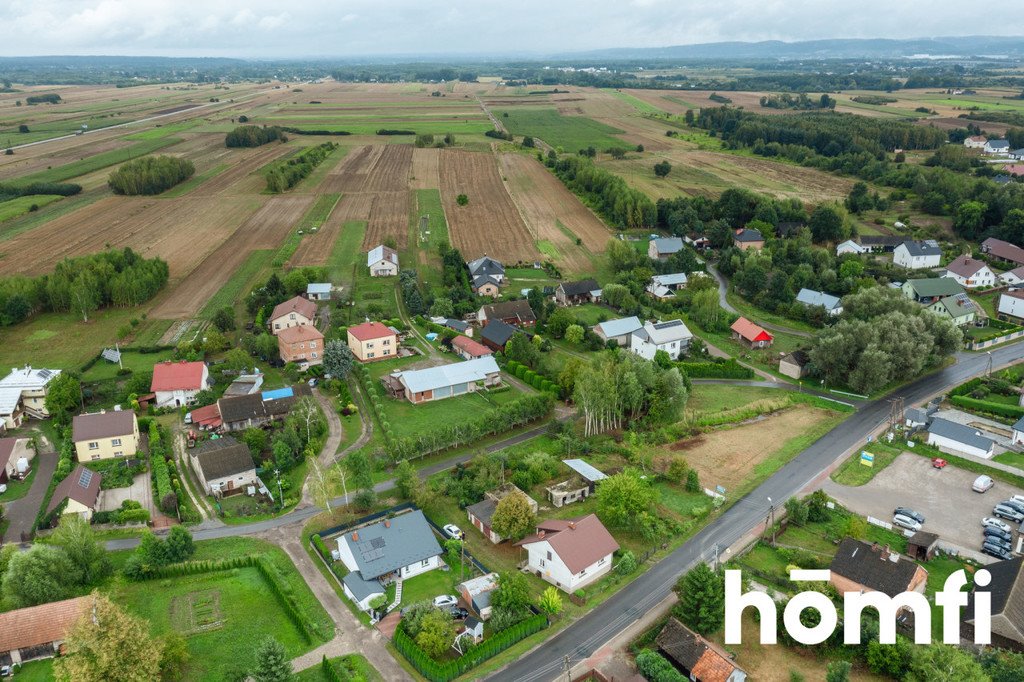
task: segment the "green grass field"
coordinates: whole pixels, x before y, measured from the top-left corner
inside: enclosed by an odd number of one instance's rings
[[[338,193],[328,193],[318,197],[314,204],[310,207],[290,233],[284,244],[280,247],[272,262],[273,267],[282,267],[294,254],[304,237],[309,235],[313,230],[317,230],[322,226],[342,196]]]
[[[903,450],[878,443],[871,443],[863,449],[874,456],[873,466],[867,466],[861,463],[861,450],[856,452],[831,474],[832,480],[842,485],[854,487],[864,485],[871,481],[879,472],[883,470],[897,458]]]
[[[16,236],[50,221],[84,207],[110,194],[108,189],[87,192],[42,206],[38,211],[24,213],[6,222],[0,222],[0,242],[11,239]],[[4,253],[0,252],[0,258],[4,257]]]
[[[515,135],[533,136],[539,138],[548,144],[572,152],[591,146],[603,150],[613,147],[630,146],[625,141],[612,136],[625,132],[583,116],[563,116],[553,108],[525,108],[495,112],[508,131]]]
[[[415,405],[405,400],[397,400],[387,397],[383,399],[383,412],[397,437],[413,436],[431,429],[440,424],[452,424],[477,416],[482,412],[522,397],[523,393],[514,388],[510,390],[493,394],[486,391],[479,391],[465,395]]]
[[[716,384],[695,384],[686,407],[687,412],[692,411],[699,414],[713,414],[733,410],[764,399],[776,399],[785,396],[785,391],[770,388],[745,386],[741,387]]]
[[[172,359],[173,351],[163,351],[158,353],[123,352],[121,358],[121,364],[125,369],[129,369],[136,373],[152,371],[154,365],[164,360]],[[101,360],[96,363],[89,370],[82,374],[81,379],[86,382],[107,380],[115,378],[119,369],[119,364]]]
[[[3,330],[4,341],[0,345],[0,367],[15,367],[30,364],[34,366],[74,370],[106,347],[112,347],[116,339],[117,330],[142,312],[138,309],[109,308],[92,313],[88,323],[83,322],[81,317],[72,313],[45,313],[34,316],[27,321]]]
[[[435,250],[439,245],[449,243],[449,235],[448,226],[439,191],[435,189],[416,189],[417,211],[419,216],[428,215],[429,237],[423,242],[424,248]]]
[[[367,225],[366,221],[349,221],[344,224],[332,248],[327,263],[328,274],[331,282],[352,284],[354,267],[358,264],[363,256],[361,249]]]
[[[328,663],[338,672],[340,679],[352,682],[380,682],[382,678],[379,672],[360,654],[350,654],[342,657],[328,659]],[[294,682],[331,682],[333,678],[329,678],[322,670],[320,664],[295,674]]]
[[[14,198],[8,201],[0,202],[0,222],[6,221],[36,210],[53,202],[63,199],[64,197],[60,195],[31,195]],[[33,210],[33,206],[37,207]]]
[[[37,182],[62,182],[146,155],[180,142],[180,138],[164,137],[140,142],[131,146],[94,155],[81,160],[15,179],[12,184],[25,185]]]
[[[15,679],[19,682],[52,682],[55,678],[53,670],[53,659],[45,659],[26,663],[16,669]]]
[[[195,175],[191,178],[169,189],[158,196],[162,198],[173,198],[182,196],[190,192],[202,184],[223,172],[229,168],[229,164],[219,164],[198,175]]]
[[[603,91],[629,104],[641,114],[655,115],[660,116],[666,113],[664,110],[658,108],[653,105],[634,96],[614,89],[603,89]]]
[[[274,254],[273,250],[256,250],[251,252],[244,262],[232,275],[228,282],[211,298],[207,302],[199,314],[200,317],[207,318],[212,317],[216,311],[226,306],[232,306],[243,296],[248,293],[247,286],[257,274],[269,266]]]

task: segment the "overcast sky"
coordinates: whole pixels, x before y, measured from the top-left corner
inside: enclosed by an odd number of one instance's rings
[[[460,53],[553,53],[614,47],[650,47],[731,40],[798,40],[837,37],[912,37],[967,34],[1024,35],[1024,14],[1008,11],[1013,3],[979,0],[967,6],[960,0],[619,0],[517,0],[509,3],[480,0],[181,0],[0,0],[0,52],[3,56],[80,54],[265,57],[286,58],[401,54]],[[969,21],[968,17],[1001,17],[997,20]]]

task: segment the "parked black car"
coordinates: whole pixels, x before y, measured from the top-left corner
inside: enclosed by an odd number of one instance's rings
[[[1009,507],[1013,509],[1024,515],[1024,502],[1016,500],[1010,499],[1000,502],[999,504]]]
[[[1013,557],[1011,553],[998,546],[986,542],[983,546],[981,551],[984,553],[1002,560],[1011,560]]]
[[[1002,548],[1007,551],[1012,551],[1012,545],[1010,541],[1000,538],[992,536],[988,536],[983,539],[984,544],[990,544],[998,546]]]
[[[469,615],[469,611],[464,608],[456,606],[452,606],[447,609],[453,619],[458,620],[465,620]]]
[[[922,514],[912,509],[900,506],[896,508],[893,513],[894,516],[898,515],[902,515],[915,519],[918,523],[925,524],[925,516]]]
[[[999,528],[991,527],[986,527],[983,531],[984,537],[996,537],[1006,542],[1012,542],[1012,534],[1005,531]]]

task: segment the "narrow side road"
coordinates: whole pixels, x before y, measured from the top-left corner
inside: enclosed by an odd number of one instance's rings
[[[22,532],[27,535],[32,531],[39,510],[44,500],[45,495],[56,468],[59,459],[58,454],[47,445],[48,452],[37,453],[32,463],[37,469],[31,486],[27,494],[21,498],[5,505],[5,514],[10,523],[3,537],[4,543],[21,543]]]
[[[718,284],[720,306],[727,311],[738,315],[742,314],[727,301],[728,285],[728,281],[711,263],[705,262],[706,269],[716,280]],[[758,324],[769,330],[775,331],[809,339],[813,338],[813,334],[783,326],[755,320],[754,321]]]

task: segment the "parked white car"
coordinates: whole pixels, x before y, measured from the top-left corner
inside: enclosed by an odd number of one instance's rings
[[[441,595],[434,598],[433,603],[434,607],[443,608],[457,605],[458,601],[457,597],[453,595]]]
[[[920,523],[911,517],[900,514],[893,516],[893,525],[913,531],[919,531],[922,527]]]
[[[975,492],[983,493],[986,492],[993,487],[994,483],[993,479],[986,475],[980,475],[975,481],[972,488]]]
[[[458,526],[454,524],[448,524],[443,527],[444,532],[450,539],[464,539],[464,534]]]
[[[1010,534],[1011,530],[1010,525],[994,517],[984,517],[982,520],[982,525],[984,526],[998,528]]]

